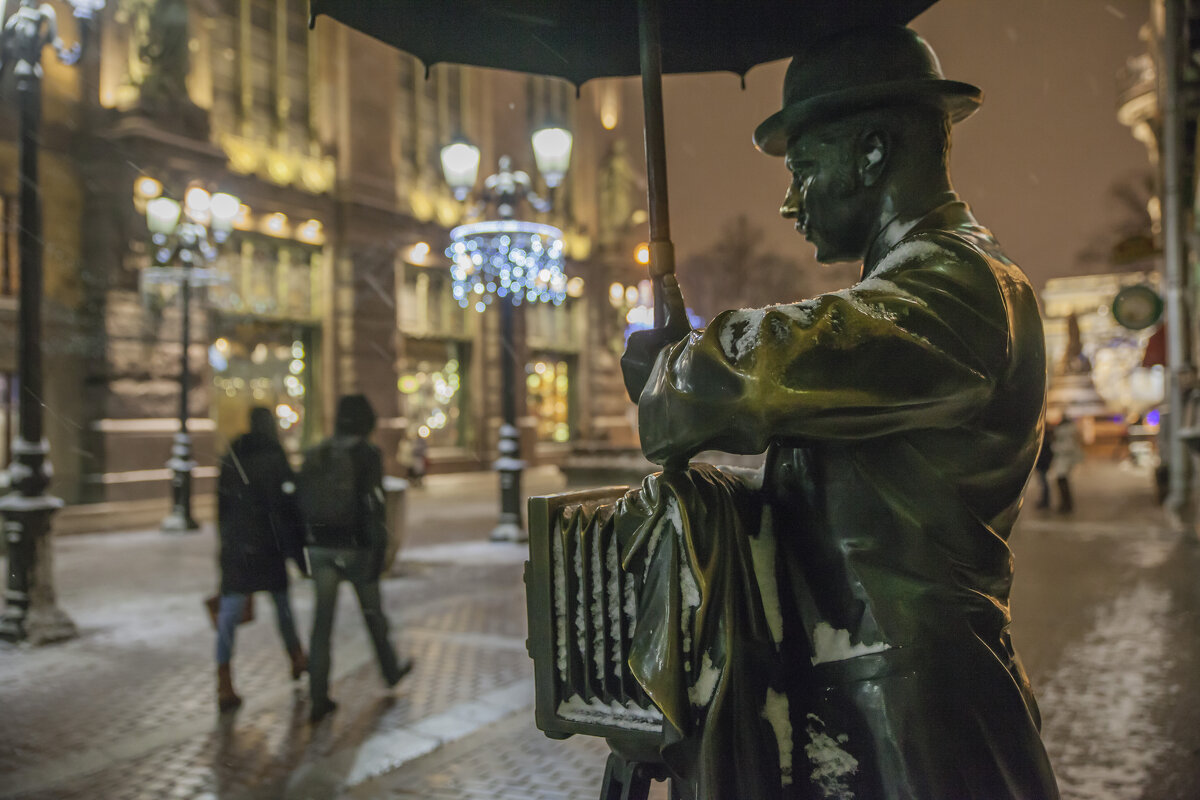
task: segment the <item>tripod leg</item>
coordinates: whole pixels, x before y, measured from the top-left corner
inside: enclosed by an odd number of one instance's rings
[[[649,794],[651,779],[637,762],[630,762],[611,752],[607,762],[599,800],[647,800]]]

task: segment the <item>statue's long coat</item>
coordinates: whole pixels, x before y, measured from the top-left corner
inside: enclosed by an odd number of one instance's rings
[[[765,619],[772,620],[776,656],[755,671],[755,688],[722,679],[713,702],[728,708],[722,693],[737,692],[741,724],[758,725],[764,757],[782,772],[781,787],[752,789],[731,754],[750,750],[710,729],[691,751],[703,774],[692,788],[707,800],[767,796],[947,800],[1015,798],[1042,800],[1059,796],[1040,737],[1037,706],[1008,634],[1012,557],[1007,541],[1041,442],[1045,383],[1044,339],[1038,308],[1028,280],[954,196],[914,226],[886,228],[864,264],[863,279],[850,289],[794,304],[722,313],[711,325],[661,352],[639,401],[642,448],[659,464],[710,449],[739,453],[769,452],[762,491],[762,532],[777,550],[775,575],[758,570]]]

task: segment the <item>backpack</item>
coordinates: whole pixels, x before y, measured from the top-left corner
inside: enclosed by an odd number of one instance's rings
[[[328,547],[362,547],[365,534],[362,516],[363,499],[358,487],[358,471],[352,452],[353,443],[327,439],[306,452],[304,461],[298,476],[298,502],[304,521],[307,544]]]

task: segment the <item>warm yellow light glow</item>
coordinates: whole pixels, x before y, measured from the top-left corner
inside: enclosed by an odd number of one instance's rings
[[[198,186],[193,186],[186,191],[185,198],[185,206],[190,213],[202,213],[210,211],[212,197],[208,191]]]
[[[414,261],[422,261],[430,254],[430,247],[427,243],[422,241],[413,245],[410,254]]]
[[[142,176],[135,181],[135,193],[140,197],[147,200],[159,197],[162,192],[162,183],[152,177]]]
[[[240,207],[239,199],[236,196],[223,192],[212,195],[210,206],[214,220],[218,220],[224,223],[232,223],[238,214]]]
[[[279,237],[286,235],[288,219],[286,215],[281,212],[276,212],[266,216],[263,221],[263,230],[270,235]]]
[[[296,238],[303,242],[318,245],[324,243],[325,239],[323,229],[323,225],[319,220],[313,219],[309,219],[297,227],[296,234]]]
[[[538,130],[533,134],[531,139],[537,165],[548,186],[555,187],[560,183],[569,165],[573,138],[571,133],[563,128],[550,127]]]
[[[615,282],[611,284],[609,292],[610,300],[614,305],[618,304],[623,300],[625,292],[625,288],[620,282]]]
[[[480,149],[466,142],[459,141],[442,148],[440,155],[445,180],[452,190],[456,199],[464,201],[477,178],[480,161]]]
[[[583,277],[576,276],[569,279],[566,286],[567,295],[574,298],[578,298],[582,296],[584,292],[585,284]]]
[[[647,243],[640,243],[635,250],[634,257],[636,262],[642,265],[648,265],[650,262],[650,251]]]
[[[250,230],[253,226],[251,215],[251,208],[245,204],[240,204],[237,212],[232,221],[233,227],[239,230]]]
[[[217,350],[223,354],[228,353],[230,345],[228,339],[221,337],[216,340],[214,344]]]
[[[636,305],[639,299],[639,292],[637,286],[628,286],[625,291],[625,296],[626,302],[630,305]]]
[[[160,196],[148,201],[146,205],[146,212],[148,228],[152,233],[170,235],[174,230],[179,220],[181,208],[178,202],[170,198]]]

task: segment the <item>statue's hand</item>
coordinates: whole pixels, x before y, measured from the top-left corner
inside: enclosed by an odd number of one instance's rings
[[[665,310],[665,323],[662,329],[669,332],[675,337],[671,341],[678,341],[691,332],[691,328],[687,313],[686,304],[682,294],[681,288],[674,274],[667,274],[662,277],[659,289],[662,294]]]
[[[666,323],[664,327],[634,332],[630,336],[621,363],[626,389],[632,401],[637,403],[662,348],[675,344],[691,332],[686,311],[686,306],[678,283],[673,273],[663,276],[660,288],[664,302],[666,314]]]

